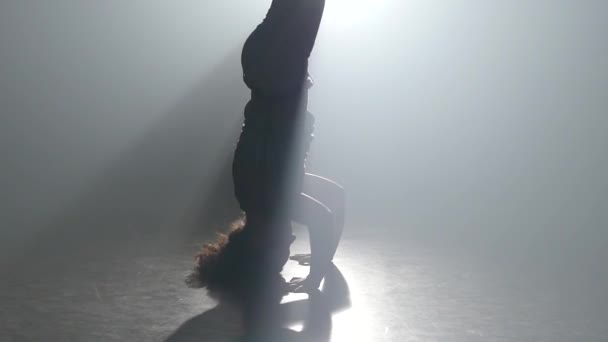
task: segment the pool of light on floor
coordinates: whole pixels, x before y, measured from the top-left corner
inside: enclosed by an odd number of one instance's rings
[[[375,280],[374,286],[370,287],[365,280],[365,276],[371,274],[364,265],[351,264],[351,259],[337,257],[335,261],[340,271],[347,281],[351,306],[332,312],[332,323],[331,341],[357,342],[362,341],[375,341],[380,338],[390,336],[392,327],[380,324],[378,312],[383,308],[374,307],[374,288],[384,288],[387,280],[384,276],[378,277],[376,275],[388,274],[380,267],[375,267],[373,272]],[[302,277],[306,275],[308,268],[298,266],[291,262],[285,268],[284,276],[288,279],[294,276]],[[283,303],[307,299],[308,295],[304,294],[290,294],[283,299]],[[304,322],[299,321],[291,324],[287,328],[297,331],[302,331]],[[366,268],[362,273],[361,267]]]

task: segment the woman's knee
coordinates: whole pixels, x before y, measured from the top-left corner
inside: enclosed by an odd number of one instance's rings
[[[313,174],[307,173],[305,179],[305,192],[311,193],[313,197],[318,198],[334,210],[343,208],[346,200],[346,192],[344,187],[335,181]]]

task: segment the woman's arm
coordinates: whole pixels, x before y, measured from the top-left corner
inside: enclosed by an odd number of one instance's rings
[[[307,291],[318,289],[330,265],[334,250],[335,232],[335,220],[334,215],[328,207],[318,200],[302,192],[296,201],[296,207],[294,211],[294,220],[299,223],[304,224],[309,229],[311,255],[310,262],[310,272],[306,279],[293,279],[290,283],[290,290],[296,292],[309,292]]]

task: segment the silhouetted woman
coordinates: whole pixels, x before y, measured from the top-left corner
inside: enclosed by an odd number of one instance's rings
[[[190,284],[213,289],[257,285],[265,277],[278,275],[289,256],[289,247],[295,238],[292,233],[291,222],[295,221],[308,227],[311,245],[310,272],[306,279],[293,279],[289,286],[292,291],[310,291],[318,288],[335,253],[344,223],[344,190],[332,181],[305,172],[305,162],[313,135],[314,117],[307,110],[308,90],[313,84],[308,72],[308,60],[314,45],[324,9],[324,0],[273,0],[265,19],[252,33],[245,42],[242,53],[243,82],[251,89],[251,98],[245,108],[245,120],[233,160],[233,178],[235,195],[245,216],[244,220],[216,243],[205,246],[197,258],[197,266],[190,278]]]

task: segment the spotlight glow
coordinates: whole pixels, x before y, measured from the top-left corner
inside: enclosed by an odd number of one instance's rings
[[[327,24],[340,27],[351,27],[362,23],[377,16],[380,10],[389,0],[332,0],[326,2],[326,7],[324,16]]]

